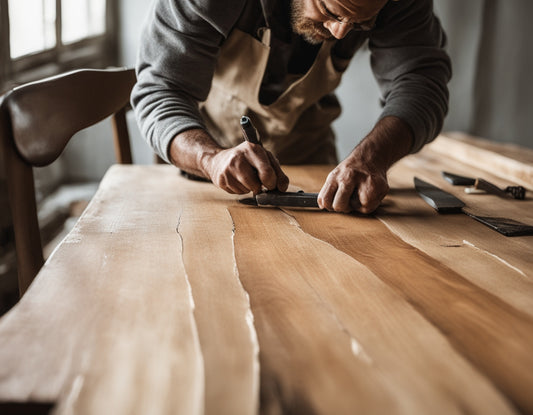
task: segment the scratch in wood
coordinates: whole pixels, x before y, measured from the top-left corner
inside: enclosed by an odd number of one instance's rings
[[[64,402],[56,409],[57,413],[66,414],[71,414],[75,413],[75,403],[77,402],[85,380],[83,375],[79,375],[75,377],[75,378]]]
[[[183,236],[180,231],[180,228],[183,211],[180,211],[179,215],[178,216],[178,222],[176,226],[176,231],[180,239],[180,244],[181,250],[180,255],[184,267],[186,280],[188,289],[190,304],[191,304],[191,308],[194,314],[195,306],[195,304],[189,277],[186,272],[187,270],[185,266],[185,261],[183,260],[184,242]]]
[[[352,336],[350,337],[351,343],[351,349],[353,354],[364,361],[369,364],[372,364],[373,362],[369,355],[365,352],[360,343]]]
[[[504,264],[506,266],[510,268],[518,273],[527,279],[527,275],[520,269],[512,265],[508,262],[502,258],[484,249],[480,248],[476,246],[472,243],[466,240],[462,240],[464,244],[489,256]]]

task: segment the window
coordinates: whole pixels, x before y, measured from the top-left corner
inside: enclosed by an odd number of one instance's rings
[[[30,81],[78,67],[90,67],[97,68],[117,64],[117,0],[0,0],[0,92],[4,91],[14,84]]]

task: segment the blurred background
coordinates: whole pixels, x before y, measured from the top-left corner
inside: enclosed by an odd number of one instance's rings
[[[448,49],[453,65],[453,78],[450,84],[450,110],[443,130],[457,130],[489,139],[533,148],[533,106],[530,102],[533,91],[530,75],[533,71],[533,51],[529,37],[529,21],[533,13],[533,2],[529,0],[435,0],[435,9],[448,35]],[[151,2],[147,0],[0,0],[0,94],[18,84],[80,67],[134,66],[140,31]],[[48,254],[76,219],[96,189],[99,181],[114,159],[110,128],[105,120],[102,124],[79,133],[55,164],[35,170],[41,226],[48,230],[44,235]],[[352,61],[337,93],[345,110],[334,126],[337,133],[339,158],[344,158],[372,127],[380,112],[378,88],[370,70],[368,50],[363,49]],[[9,308],[16,299],[16,276],[12,230],[7,205],[3,165],[0,168],[0,313]],[[154,163],[153,153],[142,138],[130,111],[128,116],[134,163],[141,164]]]

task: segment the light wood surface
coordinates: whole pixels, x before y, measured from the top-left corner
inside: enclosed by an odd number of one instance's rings
[[[389,175],[391,191],[375,215],[340,214],[300,209],[259,208],[238,204],[238,196],[228,195],[208,183],[186,181],[173,166],[113,166],[75,228],[58,247],[18,305],[0,320],[0,402],[52,402],[57,414],[355,414],[533,414],[533,236],[506,238],[463,214],[439,215],[418,196],[412,187],[414,174],[460,197],[474,213],[512,218],[533,225],[533,200],[529,192],[525,201],[505,200],[492,195],[471,195],[441,179],[441,170],[483,178],[503,186],[517,182],[444,155],[438,138],[436,143],[395,165]],[[318,191],[331,166],[287,166],[285,170],[295,186],[310,192]],[[514,156],[523,169],[530,164]]]

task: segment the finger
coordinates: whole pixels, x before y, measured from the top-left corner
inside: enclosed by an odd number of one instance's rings
[[[257,171],[257,174],[261,182],[267,189],[272,190],[276,188],[277,184],[277,177],[276,172],[272,165],[266,150],[262,146],[249,143],[249,150],[245,154],[248,161]]]
[[[267,151],[267,155],[268,155],[272,166],[276,174],[277,180],[277,189],[284,192],[288,189],[289,183],[289,179],[283,171],[280,165],[278,160],[271,152]]]
[[[359,198],[361,203],[361,207],[358,210],[362,213],[368,214],[374,212],[379,206],[381,202],[388,192],[388,186],[384,187],[380,189],[373,188],[369,188],[366,186],[362,186],[359,190]]]
[[[354,199],[353,195],[354,191],[354,186],[347,186],[342,183],[340,183],[334,197],[332,204],[334,211],[339,212],[347,213],[352,211],[359,207],[359,203],[354,203]]]
[[[248,192],[252,192],[256,194],[260,193],[262,189],[262,183],[259,177],[256,169],[246,160],[244,161],[236,173],[236,178],[239,182]]]
[[[232,194],[242,194],[247,193],[250,191],[247,187],[242,184],[240,180],[235,177],[235,173],[230,170],[226,170],[226,171],[216,176],[215,180],[213,180],[213,183],[220,188],[225,191]]]
[[[333,211],[334,210],[333,206],[333,202],[335,197],[335,194],[338,186],[334,183],[329,183],[327,180],[326,182],[320,191],[317,200],[318,204],[321,209],[325,209],[329,211]]]
[[[226,179],[224,188],[222,189],[229,193],[234,194],[245,194],[250,192],[250,189],[239,180],[236,178],[232,176],[228,176]]]

